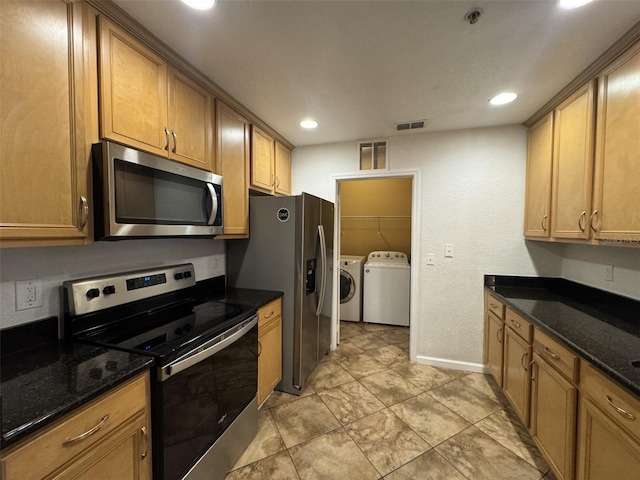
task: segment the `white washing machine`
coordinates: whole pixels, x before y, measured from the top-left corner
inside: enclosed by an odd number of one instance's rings
[[[362,277],[363,267],[366,257],[360,256],[340,255],[340,320],[360,322],[362,314]]]
[[[387,251],[375,251],[370,253],[364,266],[363,289],[363,321],[370,323],[409,326],[410,312],[410,267],[407,256],[403,252]]]

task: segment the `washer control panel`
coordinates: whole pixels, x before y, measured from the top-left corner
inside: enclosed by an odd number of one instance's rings
[[[408,264],[408,257],[403,252],[395,251],[373,251],[368,255],[367,259],[367,263],[401,264],[404,265]]]

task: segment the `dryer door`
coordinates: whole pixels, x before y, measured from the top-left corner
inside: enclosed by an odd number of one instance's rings
[[[340,303],[342,304],[347,302],[352,299],[355,294],[356,288],[355,282],[353,276],[347,271],[341,268],[340,273]]]

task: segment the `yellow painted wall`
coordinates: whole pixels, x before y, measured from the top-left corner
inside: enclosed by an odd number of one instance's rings
[[[393,178],[391,179],[349,180],[340,182],[341,250],[341,255],[358,255],[367,256],[371,251],[380,250],[401,251],[409,255],[411,251],[411,212],[412,178]]]

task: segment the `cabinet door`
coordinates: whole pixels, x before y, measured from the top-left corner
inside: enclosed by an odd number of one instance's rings
[[[267,134],[257,127],[253,126],[252,133],[251,181],[251,186],[267,192],[272,193],[275,181],[273,168],[274,166],[274,140]]]
[[[595,114],[594,103],[594,80],[578,90],[560,105],[555,111],[553,147],[553,172],[551,237],[585,239],[590,238],[589,218],[591,210],[593,163],[594,127]]]
[[[596,152],[596,169],[594,187],[594,226],[597,231],[593,236],[598,239],[610,239],[632,241],[640,241],[640,154],[640,69],[640,43],[636,43],[630,50],[602,72],[599,78],[599,95]]]
[[[101,16],[99,20],[100,38],[99,76],[100,82],[100,137],[112,140],[165,157],[168,153],[169,134],[165,132],[167,126],[167,66],[161,58],[121,29]]]
[[[151,480],[151,447],[148,424],[146,415],[140,415],[126,424],[121,426],[103,441],[67,465],[61,470],[45,478],[59,480],[97,480],[122,479]]]
[[[248,179],[250,150],[249,143],[249,121],[222,102],[218,100],[216,117],[217,127],[217,138],[216,173],[223,176],[224,186],[223,201],[224,233],[234,235],[245,235],[249,233],[248,199]]]
[[[640,444],[637,438],[633,438],[623,430],[587,396],[581,398],[579,427],[577,479],[582,480],[637,480],[640,476]]]
[[[504,325],[503,321],[499,319],[491,312],[487,312],[485,328],[487,329],[487,356],[488,360],[487,364],[490,372],[499,386],[503,386],[503,351]]]
[[[533,357],[534,361],[531,388],[531,403],[530,432],[548,462],[559,480],[566,480],[573,479],[575,451],[577,396],[577,389],[554,369],[540,356],[534,350]]]
[[[525,426],[529,426],[530,384],[529,371],[530,345],[525,341],[514,331],[510,328],[504,328],[504,355],[503,386],[504,392],[510,401],[515,411],[518,415]]]
[[[262,327],[259,332],[258,384],[258,403],[261,404],[268,396],[274,388],[280,382],[282,375],[282,336],[281,332],[282,322],[280,315]]]
[[[81,6],[61,1],[1,1],[0,6],[0,30],[2,34],[0,50],[0,237],[3,246],[15,246],[87,243],[89,235],[87,226],[90,207],[88,203],[88,153],[85,143],[82,109],[84,96]]]
[[[212,122],[213,110],[211,96],[208,91],[177,70],[169,68],[169,128],[171,132],[170,147],[170,158],[195,167],[211,171],[213,167],[212,156],[213,147]]]
[[[275,193],[285,195],[291,195],[291,152],[288,148],[276,141],[275,144],[275,174],[276,178],[275,189]]]
[[[549,237],[550,221],[551,181],[553,134],[553,112],[551,112],[530,128],[528,134],[527,167],[526,178],[524,235],[528,237]]]

